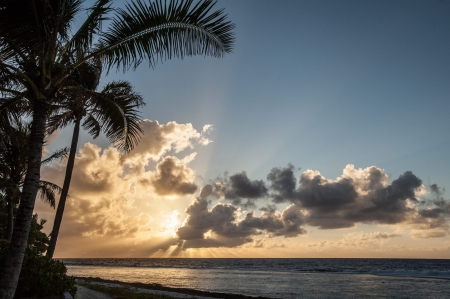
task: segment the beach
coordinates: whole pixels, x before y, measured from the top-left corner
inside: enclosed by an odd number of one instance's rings
[[[89,278],[78,277],[77,279],[79,290],[81,290],[81,296],[77,293],[77,299],[92,299],[93,294],[97,295],[101,299],[108,299],[108,296],[104,293],[99,292],[95,290],[97,286],[108,288],[121,288],[125,287],[137,293],[145,293],[164,296],[171,298],[185,298],[208,299],[222,298],[225,299],[249,299],[256,298],[265,299],[269,297],[258,297],[241,295],[210,292],[201,291],[193,289],[181,288],[172,288],[154,284],[132,283],[128,283],[124,282],[91,277]]]

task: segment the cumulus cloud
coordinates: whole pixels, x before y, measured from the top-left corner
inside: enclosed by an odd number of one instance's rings
[[[230,176],[226,173],[224,178],[217,178],[213,184],[216,197],[223,199],[232,201],[232,205],[238,205],[242,206],[246,208],[251,207],[256,207],[254,201],[256,199],[262,198],[267,196],[268,189],[266,186],[264,181],[260,180],[255,180],[251,181],[247,176],[245,171]],[[246,201],[242,200],[246,199]]]
[[[254,241],[252,237],[266,233],[272,237],[277,236],[294,237],[307,232],[301,227],[304,223],[304,213],[297,206],[292,205],[285,209],[282,213],[272,210],[264,210],[260,217],[256,217],[253,211],[245,215],[241,215],[241,210],[230,204],[217,203],[212,209],[208,209],[208,197],[214,194],[213,186],[207,185],[201,192],[199,197],[187,208],[186,212],[188,216],[182,226],[177,230],[177,234],[180,240],[184,241],[183,248],[210,247],[233,247]]]
[[[71,223],[63,228],[65,236],[92,236],[133,237],[138,230],[139,223],[146,219],[150,219],[150,215],[141,214],[133,217],[124,212],[134,207],[134,182],[127,179],[124,169],[120,163],[121,153],[112,147],[104,150],[93,144],[87,143],[79,150],[79,154],[76,158],[67,205],[64,217],[64,223]],[[65,174],[65,165],[54,165],[43,168],[42,175],[44,179],[49,178],[61,185]]]
[[[332,229],[349,228],[362,224],[390,225],[398,232],[408,230],[411,238],[442,238],[449,234],[450,203],[443,196],[445,190],[436,185],[430,185],[428,194],[419,178],[409,170],[392,180],[384,170],[374,166],[358,169],[351,165],[346,166],[341,176],[335,179],[326,178],[319,171],[309,170],[299,173],[294,166],[273,168],[267,176],[267,180],[253,180],[243,171],[230,176],[226,173],[200,189],[196,183],[196,173],[187,165],[196,157],[196,153],[182,151],[212,142],[204,136],[213,128],[208,124],[199,132],[189,124],[178,124],[174,122],[160,124],[156,121],[145,120],[140,124],[144,131],[144,139],[128,156],[113,148],[103,149],[89,142],[80,148],[77,156],[62,233],[66,238],[93,237],[109,240],[149,240],[170,231],[155,247],[140,241],[139,252],[145,252],[144,245],[153,250],[164,250],[174,255],[191,248],[226,247],[260,248],[270,246],[287,246],[275,242],[273,238],[292,238],[307,234],[306,228]],[[341,241],[310,244],[311,248],[323,248],[327,250],[355,248],[382,248],[388,241],[401,236],[397,233],[378,232],[372,233],[346,233]],[[62,184],[66,167],[60,163],[43,168],[42,178]],[[157,206],[159,214],[160,204],[165,198],[185,200],[182,209],[173,205],[164,212],[166,218],[153,212]],[[187,216],[180,226],[179,214],[188,204],[187,199],[193,200],[185,211]],[[146,205],[152,206],[148,210],[143,209]]]
[[[200,195],[186,210],[188,216],[183,224],[177,231],[178,238],[185,241],[185,247],[205,247],[236,246],[252,242],[254,237],[264,234],[270,237],[294,237],[307,233],[304,227],[310,226],[322,229],[334,229],[355,227],[359,223],[367,224],[396,225],[401,229],[410,229],[412,238],[434,238],[446,236],[449,225],[448,217],[450,204],[441,196],[442,192],[435,184],[430,189],[434,195],[432,201],[423,197],[426,191],[420,179],[410,171],[405,172],[391,182],[388,174],[383,170],[374,166],[363,169],[357,169],[352,165],[347,165],[341,176],[334,180],[323,177],[318,171],[308,170],[301,173],[297,184],[294,165],[289,165],[284,168],[274,168],[267,176],[268,184],[261,180],[252,180],[243,172],[217,179],[203,188]],[[255,211],[243,214],[241,207],[249,208],[241,200],[245,198],[251,200],[271,198],[273,203],[260,208],[261,216],[256,216]],[[399,236],[398,234],[372,233],[357,236],[361,241],[368,243]],[[208,205],[213,202],[209,198],[231,200],[231,204],[218,203],[209,209]],[[284,202],[291,204],[280,213],[276,205]]]
[[[144,133],[139,143],[130,154],[123,157],[126,162],[130,163],[145,160],[152,160],[157,161],[164,155],[171,151],[178,153],[188,148],[193,148],[196,144],[205,145],[209,144],[212,141],[205,136],[212,130],[212,125],[205,125],[200,133],[190,123],[184,124],[179,124],[173,121],[166,124],[159,124],[159,121],[144,120],[139,123]]]
[[[105,241],[114,239],[129,240],[138,240],[159,237],[163,235],[171,236],[179,225],[177,221],[178,212],[169,202],[163,214],[164,198],[177,199],[195,193],[197,189],[195,171],[186,165],[195,158],[196,153],[180,153],[184,150],[211,142],[204,136],[212,129],[208,125],[200,132],[195,130],[191,124],[178,124],[174,122],[163,124],[153,121],[145,120],[140,124],[144,131],[144,140],[129,154],[123,153],[112,147],[103,150],[95,144],[87,143],[79,149],[76,159],[63,222],[60,235],[66,238],[101,238]],[[64,163],[55,163],[42,169],[42,178],[62,185],[66,168]],[[41,215],[51,214],[48,218],[50,225],[54,213],[43,206],[37,206],[37,212]],[[152,206],[157,203],[161,215],[155,214]],[[157,161],[154,168],[150,167],[149,160]],[[176,157],[177,152],[181,157]]]
[[[195,178],[195,174],[192,169],[185,166],[178,158],[174,157],[165,157],[163,161],[157,165],[156,170],[156,174],[152,181],[152,185],[156,193],[160,195],[178,195],[193,194],[197,190],[197,186],[194,182]]]
[[[407,171],[389,184],[389,175],[383,170],[374,166],[363,169],[355,169],[353,165],[347,165],[342,175],[335,180],[326,179],[317,171],[307,170],[300,175],[298,187],[294,172],[293,165],[284,168],[274,168],[267,177],[272,191],[271,196],[275,203],[290,202],[308,211],[307,223],[312,226],[316,226],[322,229],[344,228],[353,227],[357,223],[399,224],[410,221],[419,215],[433,217],[437,217],[442,212],[439,208],[427,210],[418,210],[419,196],[425,191],[421,180],[411,172]]]

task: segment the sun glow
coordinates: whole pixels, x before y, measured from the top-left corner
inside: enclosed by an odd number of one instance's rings
[[[178,218],[179,214],[180,214],[178,210],[173,210],[173,212],[169,215],[167,217],[165,221],[161,226],[163,230],[161,235],[176,237],[176,232],[181,223]]]

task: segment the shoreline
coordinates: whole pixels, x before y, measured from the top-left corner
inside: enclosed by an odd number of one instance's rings
[[[135,288],[137,291],[142,290],[148,292],[170,296],[173,296],[173,298],[186,298],[182,295],[186,295],[195,296],[194,298],[198,298],[199,296],[205,298],[212,298],[235,299],[271,299],[270,297],[266,297],[258,296],[258,297],[242,295],[243,294],[220,293],[216,292],[202,291],[194,289],[184,288],[179,288],[167,287],[160,284],[148,283],[150,284],[135,282],[136,283],[128,282],[124,282],[116,280],[110,280],[104,279],[97,277],[79,277],[75,276],[77,281],[83,281],[87,283],[98,284],[103,285],[108,287],[123,286]]]

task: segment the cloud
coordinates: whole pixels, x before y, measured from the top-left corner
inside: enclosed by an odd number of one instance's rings
[[[124,156],[124,160],[129,163],[145,160],[152,160],[156,161],[162,158],[167,153],[171,151],[178,153],[188,148],[193,148],[196,144],[206,145],[212,142],[206,136],[212,129],[212,125],[205,125],[202,131],[200,132],[193,128],[192,124],[179,124],[173,121],[166,124],[159,124],[158,121],[144,120],[139,123],[144,133],[139,143],[138,144],[129,155]]]
[[[396,224],[410,221],[417,217],[418,212],[421,216],[437,217],[441,211],[440,209],[418,211],[417,206],[419,202],[418,197],[423,193],[424,187],[421,180],[411,172],[407,171],[389,184],[389,177],[384,170],[374,166],[363,169],[355,169],[353,165],[347,165],[342,175],[335,180],[326,179],[317,171],[308,170],[301,173],[298,188],[292,164],[285,168],[274,168],[267,177],[270,183],[271,197],[275,203],[290,202],[307,211],[308,215],[306,221],[308,225],[318,227],[322,229],[345,228],[352,227],[360,223]]]
[[[128,155],[112,147],[103,149],[92,143],[87,143],[79,149],[76,158],[60,236],[64,238],[76,239],[83,243],[94,237],[104,241],[118,239],[124,242],[150,239],[163,236],[170,237],[179,225],[177,207],[170,203],[165,204],[165,198],[185,200],[185,196],[195,193],[197,189],[195,171],[186,165],[195,158],[196,152],[180,154],[181,159],[174,155],[166,156],[169,152],[174,154],[209,142],[204,136],[212,128],[206,127],[202,132],[198,132],[189,124],[179,124],[172,122],[165,125],[146,120],[140,123],[144,130],[144,142]],[[55,163],[51,165],[43,167],[41,173],[43,179],[62,185],[66,169],[65,163]],[[54,213],[44,206],[38,204],[36,212],[50,220],[47,226],[51,226]],[[156,204],[160,214],[154,214]],[[157,164],[149,164],[149,160],[157,161]],[[186,207],[186,202],[182,208]]]
[[[197,190],[197,186],[194,182],[196,176],[194,172],[183,164],[178,158],[174,157],[165,157],[163,161],[158,164],[156,168],[156,174],[151,183],[156,193],[160,195],[178,195],[193,194]]]
[[[398,251],[398,246],[389,245],[389,240],[393,238],[398,238],[402,236],[396,233],[380,232],[374,232],[370,233],[362,232],[352,232],[350,233],[344,234],[342,239],[335,241],[323,241],[316,243],[311,243],[307,245],[311,249],[321,251],[347,251],[358,252],[370,251],[372,252],[389,250]]]
[[[294,200],[295,198],[296,179],[294,173],[294,167],[291,163],[285,168],[273,168],[267,176],[267,180],[271,183],[271,189],[276,192],[273,196],[273,201],[276,203],[280,203]]]
[[[224,178],[217,178],[213,184],[215,192],[216,197],[227,200],[231,200],[233,205],[238,205],[242,206],[246,208],[251,207],[255,207],[254,200],[267,196],[268,189],[266,186],[264,181],[260,180],[255,180],[251,181],[247,176],[246,172],[242,171],[244,172],[234,174],[234,175],[228,177],[226,173]],[[243,199],[247,199],[247,201],[243,203]]]
[[[269,237],[296,237],[306,233],[305,226],[317,227],[321,229],[334,229],[355,227],[357,223],[371,224],[394,225],[409,229],[413,238],[429,238],[446,236],[449,224],[448,214],[450,204],[442,198],[430,200],[424,199],[425,189],[420,179],[408,170],[391,182],[387,173],[383,170],[374,166],[363,169],[357,169],[352,165],[347,165],[341,176],[334,180],[323,177],[318,171],[308,170],[301,173],[298,183],[294,173],[295,169],[292,164],[284,168],[274,168],[267,176],[268,184],[261,180],[250,180],[245,172],[238,173],[229,177],[220,178],[203,188],[200,195],[186,210],[188,216],[177,232],[179,239],[187,242],[183,246],[202,247],[239,246],[253,241],[254,237],[264,234]],[[260,208],[261,214],[258,218],[253,211],[243,215],[240,207],[245,206],[241,199],[246,198],[252,200],[264,199],[270,197],[274,203]],[[358,236],[363,241],[379,239],[381,240],[399,236],[397,234],[373,233]],[[216,198],[230,200],[232,204],[217,203],[210,210],[208,206],[212,201],[207,198]],[[291,203],[281,213],[277,211],[279,203]],[[439,189],[435,185],[432,190],[435,194]]]
[[[130,244],[136,248],[136,252],[162,252],[168,256],[190,253],[188,249],[217,247],[226,248],[271,248],[279,245],[300,246],[294,238],[306,234],[306,228],[333,229],[354,227],[359,224],[389,225],[398,231],[409,230],[409,236],[415,239],[441,238],[448,235],[449,227],[450,203],[442,196],[445,190],[436,185],[429,186],[430,194],[426,192],[421,180],[409,170],[392,180],[384,170],[374,166],[358,169],[348,164],[337,179],[327,179],[319,171],[309,170],[299,173],[293,165],[272,169],[265,180],[253,180],[243,171],[230,176],[226,173],[201,189],[197,187],[195,171],[187,166],[196,156],[196,152],[181,152],[210,142],[205,136],[212,128],[206,125],[202,131],[197,131],[189,124],[179,124],[172,122],[165,124],[147,120],[142,123],[146,137],[136,150],[127,155],[111,147],[103,150],[96,145],[88,143],[81,147],[76,158],[72,182],[61,234],[70,240],[87,240],[94,237],[108,244]],[[335,247],[345,251],[353,245],[359,248],[400,248],[386,247],[385,242],[401,235],[386,232],[366,233],[345,234],[341,241],[309,244],[332,253]],[[43,178],[62,185],[66,165],[54,164],[42,170]],[[179,212],[186,208],[186,217],[181,226]],[[160,238],[157,246],[150,245],[153,238]],[[162,207],[165,202],[169,203],[163,212]],[[189,206],[186,199],[193,200]]]
[[[65,236],[103,236],[132,238],[137,233],[140,222],[146,217],[150,220],[150,215],[131,216],[125,212],[132,209],[135,203],[134,195],[135,182],[127,177],[124,166],[120,163],[122,154],[115,148],[110,148],[103,150],[94,144],[86,143],[80,150],[76,158],[64,216],[64,223],[63,230]],[[56,164],[43,168],[41,176],[45,179],[50,179],[61,186],[65,173],[65,165]]]
[[[448,231],[440,229],[436,229],[434,230],[415,230],[411,232],[411,236],[414,238],[419,239],[441,238],[446,236]]]
[[[210,211],[208,208],[208,196],[213,195],[213,186],[207,185],[200,194],[186,210],[188,216],[181,227],[177,230],[177,234],[180,240],[184,241],[183,248],[212,247],[230,247],[242,245],[253,241],[253,236],[260,235],[265,232],[271,237],[279,236],[290,237],[294,237],[307,232],[300,226],[304,224],[304,214],[297,206],[292,205],[287,208],[281,213],[271,210],[267,210],[263,211],[260,217],[256,217],[253,211],[242,217],[240,209],[229,204],[217,203]]]

